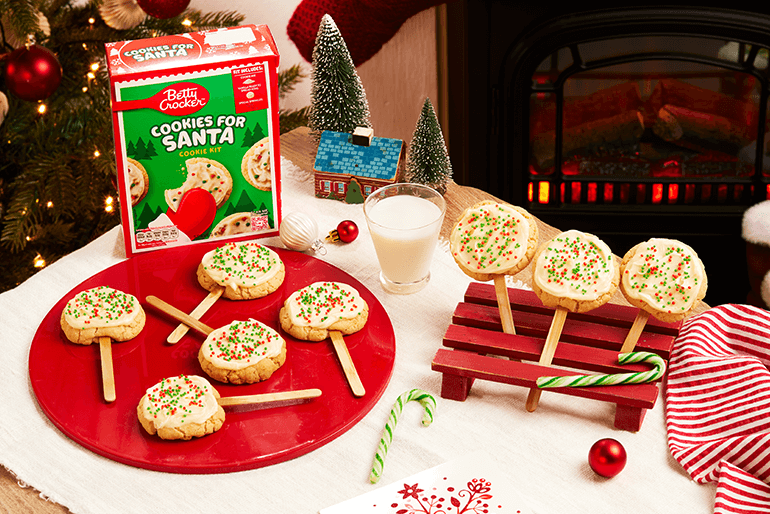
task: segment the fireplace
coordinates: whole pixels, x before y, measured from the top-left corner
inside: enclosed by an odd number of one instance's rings
[[[770,158],[767,153],[770,17],[766,13],[687,6],[605,8],[608,4],[583,4],[580,11],[502,1],[461,0],[447,4],[447,140],[457,182],[483,189],[506,201],[523,206],[545,222],[565,230],[573,228],[597,234],[621,257],[633,245],[652,237],[669,237],[684,241],[698,251],[709,275],[708,303],[745,302],[749,289],[740,220],[747,207],[770,197]]]

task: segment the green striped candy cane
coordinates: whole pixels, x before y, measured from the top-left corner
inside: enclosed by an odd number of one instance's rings
[[[657,355],[649,352],[632,352],[628,353],[620,353],[617,358],[620,365],[643,362],[655,366],[649,371],[630,373],[559,376],[545,376],[537,378],[537,387],[545,388],[600,386],[647,383],[654,381],[662,377],[666,370],[666,361]]]
[[[417,401],[424,407],[424,411],[422,419],[422,425],[428,426],[433,422],[436,406],[436,399],[429,393],[420,389],[413,389],[402,394],[398,397],[391,410],[388,421],[385,426],[377,450],[375,454],[369,479],[372,484],[377,483],[381,476],[384,465],[384,461],[393,438],[393,434],[404,406],[411,401]]]

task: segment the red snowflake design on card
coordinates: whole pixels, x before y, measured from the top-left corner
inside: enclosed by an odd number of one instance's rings
[[[391,507],[396,514],[486,514],[498,511],[503,507],[499,505],[495,506],[489,504],[493,497],[491,493],[492,483],[484,478],[474,478],[467,483],[465,488],[446,487],[446,494],[439,494],[438,488],[432,488],[433,494],[420,494],[426,492],[416,483],[412,485],[405,483],[403,489],[398,491],[398,495],[402,495],[401,501],[393,503]]]

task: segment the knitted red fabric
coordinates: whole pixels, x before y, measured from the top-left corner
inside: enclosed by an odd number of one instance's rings
[[[287,26],[288,35],[297,47],[300,53],[308,62],[312,62],[312,53],[321,19],[324,14],[329,14],[333,19],[344,39],[354,63],[358,67],[379,51],[382,46],[393,37],[406,20],[427,8],[446,3],[440,0],[303,0],[295,10]]]

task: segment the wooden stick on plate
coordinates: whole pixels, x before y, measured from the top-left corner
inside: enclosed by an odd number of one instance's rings
[[[333,330],[329,332],[331,339],[344,373],[354,395],[360,397],[365,395],[365,390],[348,350],[341,332]]]
[[[100,350],[101,368],[103,389],[103,397],[106,402],[113,402],[116,398],[116,390],[114,377],[112,353],[111,338],[106,336],[98,337],[98,339]]]
[[[556,307],[552,321],[539,361],[539,365],[548,366],[551,364],[567,316],[568,310],[562,307]],[[526,404],[526,409],[530,412],[534,412],[537,408],[542,390],[538,388],[532,388],[529,393]]]
[[[206,335],[210,334],[214,329],[175,307],[160,299],[151,295],[146,297],[146,302],[172,317],[173,318]]]
[[[198,320],[209,310],[222,295],[224,291],[224,287],[218,287],[209,293],[190,314],[191,317]],[[176,344],[187,333],[189,326],[184,323],[180,323],[172,333],[168,336],[167,341],[170,344]]]
[[[319,389],[309,389],[279,392],[240,396],[222,397],[218,398],[218,403],[223,406],[260,405],[267,406],[274,403],[280,404],[281,403],[320,397],[323,392]]]

